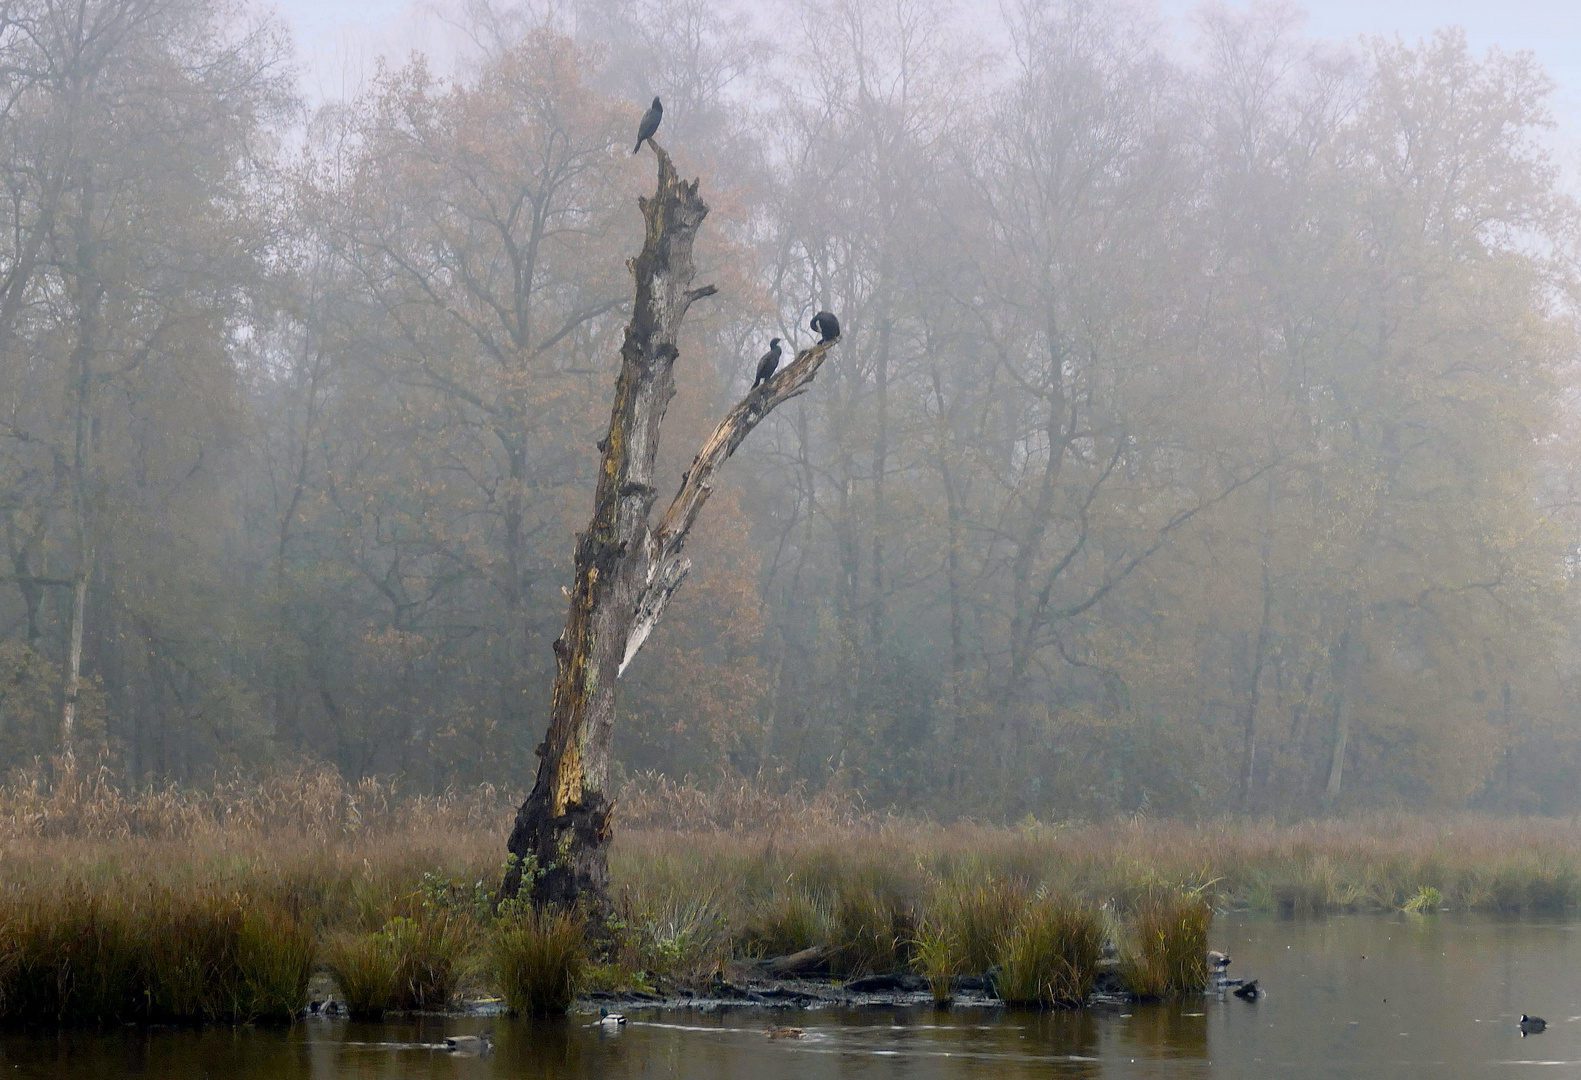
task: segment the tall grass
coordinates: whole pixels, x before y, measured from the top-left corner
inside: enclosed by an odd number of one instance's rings
[[[1212,914],[1211,906],[1196,892],[1167,891],[1143,899],[1132,912],[1127,933],[1122,934],[1122,981],[1133,994],[1142,999],[1166,998],[1203,990],[1207,986],[1208,972],[1206,957]]]
[[[587,956],[581,921],[571,914],[557,911],[536,911],[531,908],[503,916],[493,938],[491,950],[493,966],[499,988],[509,1010],[517,1014],[538,1015],[565,1012],[574,1000],[586,972]]]
[[[748,910],[739,941],[739,949],[742,955],[755,958],[780,956],[795,953],[831,940],[831,915],[821,903],[797,887],[774,894]]]
[[[0,1020],[28,1023],[104,1023],[138,1020],[173,1022],[287,1020],[303,1009],[316,946],[310,928],[265,899],[201,892],[191,894],[156,888],[142,893],[100,892],[79,881],[55,893],[6,894],[0,913]]]
[[[988,880],[967,884],[958,882],[944,885],[930,899],[929,909],[932,916],[942,920],[959,943],[961,972],[977,975],[985,974],[997,961],[1001,944],[1013,929],[1028,903],[1028,891],[1024,883],[1004,880]]]
[[[913,964],[928,981],[933,1000],[937,1006],[952,1001],[954,981],[963,969],[963,950],[960,941],[947,921],[940,917],[929,917],[920,920],[913,944]]]
[[[737,963],[826,945],[840,975],[913,968],[928,975],[941,995],[954,977],[995,969],[1006,995],[1044,1004],[1076,1000],[1086,982],[1090,913],[1107,904],[1129,980],[1141,994],[1180,994],[1195,985],[1206,929],[1201,910],[1151,900],[1194,892],[1213,905],[1307,912],[1376,909],[1562,911],[1581,908],[1581,828],[1571,821],[1383,815],[1282,826],[1244,820],[1200,825],[1138,820],[1083,825],[945,826],[875,816],[836,796],[765,795],[741,784],[716,793],[646,777],[631,797],[611,855],[618,941],[602,981],[669,989],[704,983]],[[525,1012],[560,1008],[587,971],[578,937],[563,926],[494,919],[491,902],[514,798],[491,790],[410,799],[388,782],[349,784],[313,768],[191,790],[125,791],[102,771],[45,768],[0,786],[0,1021],[93,1023],[286,1018],[300,1007],[315,953],[338,972],[342,995],[359,1010],[442,1007],[455,993],[503,991]],[[1088,913],[1063,925],[1056,914]]]
[[[341,934],[330,943],[327,960],[353,1018],[378,1018],[388,1011],[444,1008],[452,998],[464,958],[474,933],[463,917],[448,912],[416,918],[395,915],[379,931],[369,934]]]
[[[1103,922],[1097,911],[1085,902],[1063,897],[1048,897],[1032,901],[999,949],[999,995],[1006,1003],[1047,1007],[1075,1007],[1085,1002],[1095,979],[1105,940]]]

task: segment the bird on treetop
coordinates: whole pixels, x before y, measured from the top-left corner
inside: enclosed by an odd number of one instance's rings
[[[655,96],[650,106],[643,115],[640,122],[637,140],[633,153],[640,151],[642,143],[651,139],[656,132],[662,119],[663,107],[659,97]]]
[[[756,377],[752,387],[753,389],[769,380],[774,374],[777,369],[782,353],[780,342],[781,338],[772,338],[769,349],[761,358],[756,371]]]
[[[820,334],[820,343],[828,342],[840,336],[840,328],[838,320],[833,313],[826,311],[820,311],[812,319],[810,325],[812,329]]]

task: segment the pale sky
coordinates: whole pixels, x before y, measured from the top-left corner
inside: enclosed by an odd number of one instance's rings
[[[1399,34],[1411,41],[1442,25],[1458,24],[1466,29],[1471,45],[1479,52],[1489,46],[1531,50],[1560,85],[1558,107],[1572,122],[1581,117],[1581,0],[1314,0],[1304,5],[1313,37],[1346,38],[1361,34]],[[273,6],[293,26],[309,95],[322,100],[355,88],[380,54],[402,59],[415,47],[434,54],[441,68],[459,45],[455,33],[438,14],[444,0],[273,0]],[[1197,4],[1194,0],[1159,0],[1160,10],[1179,25],[1182,16]],[[990,6],[995,0],[966,0]]]

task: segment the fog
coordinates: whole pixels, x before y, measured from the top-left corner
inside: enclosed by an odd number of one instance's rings
[[[1574,46],[1551,34],[1541,56],[1489,48],[1488,23],[1371,40],[1284,7],[1166,9],[1040,0],[951,15],[918,0],[834,0],[736,12],[705,0],[591,0],[576,9],[446,8],[434,53],[325,75],[322,28],[296,54],[281,18],[214,0],[18,0],[3,10],[0,131],[0,767],[21,767],[68,749],[138,784],[191,783],[313,758],[354,777],[399,775],[408,789],[530,784],[544,730],[576,533],[588,520],[642,230],[635,200],[655,183],[652,152],[631,153],[638,117],[654,93],[666,103],[659,139],[713,208],[698,240],[699,280],[720,288],[690,314],[658,470],[666,500],[715,420],[745,393],[771,337],[806,347],[814,311],[838,312],[845,332],[810,391],[772,414],[729,463],[688,547],[696,569],[619,687],[618,772],[854,792],[871,806],[951,820],[1327,812],[1382,805],[1570,814],[1581,811],[1575,306],[1581,214],[1569,196]]]

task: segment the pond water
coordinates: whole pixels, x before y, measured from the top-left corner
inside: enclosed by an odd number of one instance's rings
[[[1467,1078],[1576,1075],[1581,1069],[1581,922],[1516,920],[1469,916],[1344,916],[1310,920],[1234,915],[1216,921],[1213,944],[1231,953],[1235,974],[1258,979],[1268,995],[1255,1003],[1210,997],[1166,1006],[1103,1007],[1074,1013],[1027,1013],[985,1008],[825,1010],[629,1011],[628,1025],[608,1035],[582,1017],[553,1022],[487,1018],[424,1017],[375,1025],[316,1019],[290,1028],[118,1029],[111,1032],[0,1033],[0,1077],[85,1078],[171,1077],[198,1080],[490,1077],[818,1080],[837,1077],[934,1080],[1039,1077]],[[434,1047],[446,1035],[492,1030],[496,1051],[487,1058],[459,1058]],[[1522,1011],[1548,1019],[1548,1030],[1523,1038],[1516,1025]],[[769,1039],[767,1028],[800,1027],[802,1037]]]

